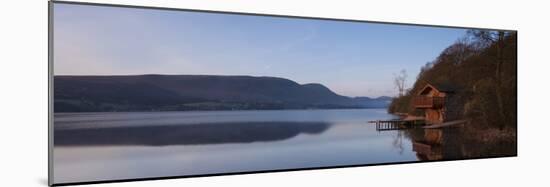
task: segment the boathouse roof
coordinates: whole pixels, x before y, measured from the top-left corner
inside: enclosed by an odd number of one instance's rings
[[[438,83],[427,83],[418,93],[418,95],[422,95],[427,93],[431,90],[433,89],[438,91],[439,92],[448,93],[452,93],[456,91],[456,87],[452,85],[448,84]]]

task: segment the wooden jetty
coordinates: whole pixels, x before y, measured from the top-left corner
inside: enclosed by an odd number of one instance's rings
[[[399,130],[415,128],[434,129],[452,127],[460,127],[465,124],[469,122],[468,120],[458,120],[441,123],[434,124],[426,123],[426,121],[422,120],[378,120],[374,121],[369,121],[369,123],[374,123],[376,126],[376,131],[380,131]]]
[[[379,131],[399,130],[405,129],[416,128],[426,125],[425,124],[423,120],[377,120],[375,121],[369,121],[369,123],[374,123],[376,126],[376,130]]]

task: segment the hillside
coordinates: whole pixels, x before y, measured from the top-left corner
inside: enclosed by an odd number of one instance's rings
[[[314,83],[302,85],[287,79],[272,77],[233,76],[199,75],[132,75],[130,76],[54,76],[54,82],[55,112],[80,112],[103,111],[160,111],[183,110],[235,110],[258,109],[294,109],[317,108],[376,108],[387,107],[390,99],[386,97],[374,99],[363,97],[354,98],[338,95],[323,85]]]
[[[453,108],[457,113],[459,118],[470,120],[464,129],[459,129],[459,136],[465,142],[470,142],[464,146],[470,146],[469,150],[479,150],[468,153],[470,157],[509,155],[515,155],[517,150],[517,36],[516,32],[478,31],[471,31],[467,37],[472,37],[469,42],[458,41],[446,49],[433,61],[422,67],[415,83],[403,96],[393,99],[387,110],[392,113],[407,113],[411,115],[424,116],[423,111],[414,107],[411,101],[426,84],[439,85],[451,85],[456,92],[451,93],[453,98]]]
[[[484,126],[490,127],[491,126],[502,128],[506,126],[513,128],[516,124],[517,92],[517,35],[514,33],[503,33],[501,38],[496,38],[497,33],[487,33],[494,35],[496,41],[484,41],[482,37],[475,38],[470,43],[458,42],[450,46],[442,52],[438,58],[422,67],[415,83],[408,93],[401,97],[393,100],[389,108],[389,112],[398,112],[416,114],[421,114],[411,104],[412,96],[428,83],[432,84],[451,85],[456,89],[455,97],[459,98],[461,104],[459,108],[464,118],[477,119]]]

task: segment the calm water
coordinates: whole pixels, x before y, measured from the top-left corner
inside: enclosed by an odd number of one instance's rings
[[[391,119],[396,117],[386,113],[386,109],[351,109],[349,110],[294,110],[260,111],[153,112],[111,113],[89,113],[55,114],[54,161],[54,182],[59,183],[121,179],[204,174],[283,169],[397,162],[418,160],[410,140],[398,131],[377,132],[374,125],[366,123],[370,120]]]

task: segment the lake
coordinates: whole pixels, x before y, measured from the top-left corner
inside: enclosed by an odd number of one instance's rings
[[[420,160],[413,150],[413,143],[399,131],[376,131],[375,126],[366,122],[373,120],[393,119],[397,117],[386,113],[386,109],[337,109],[332,110],[276,110],[254,111],[208,111],[164,112],[123,112],[101,113],[54,113],[54,183],[61,183],[191,175],[285,169],[399,162]]]

